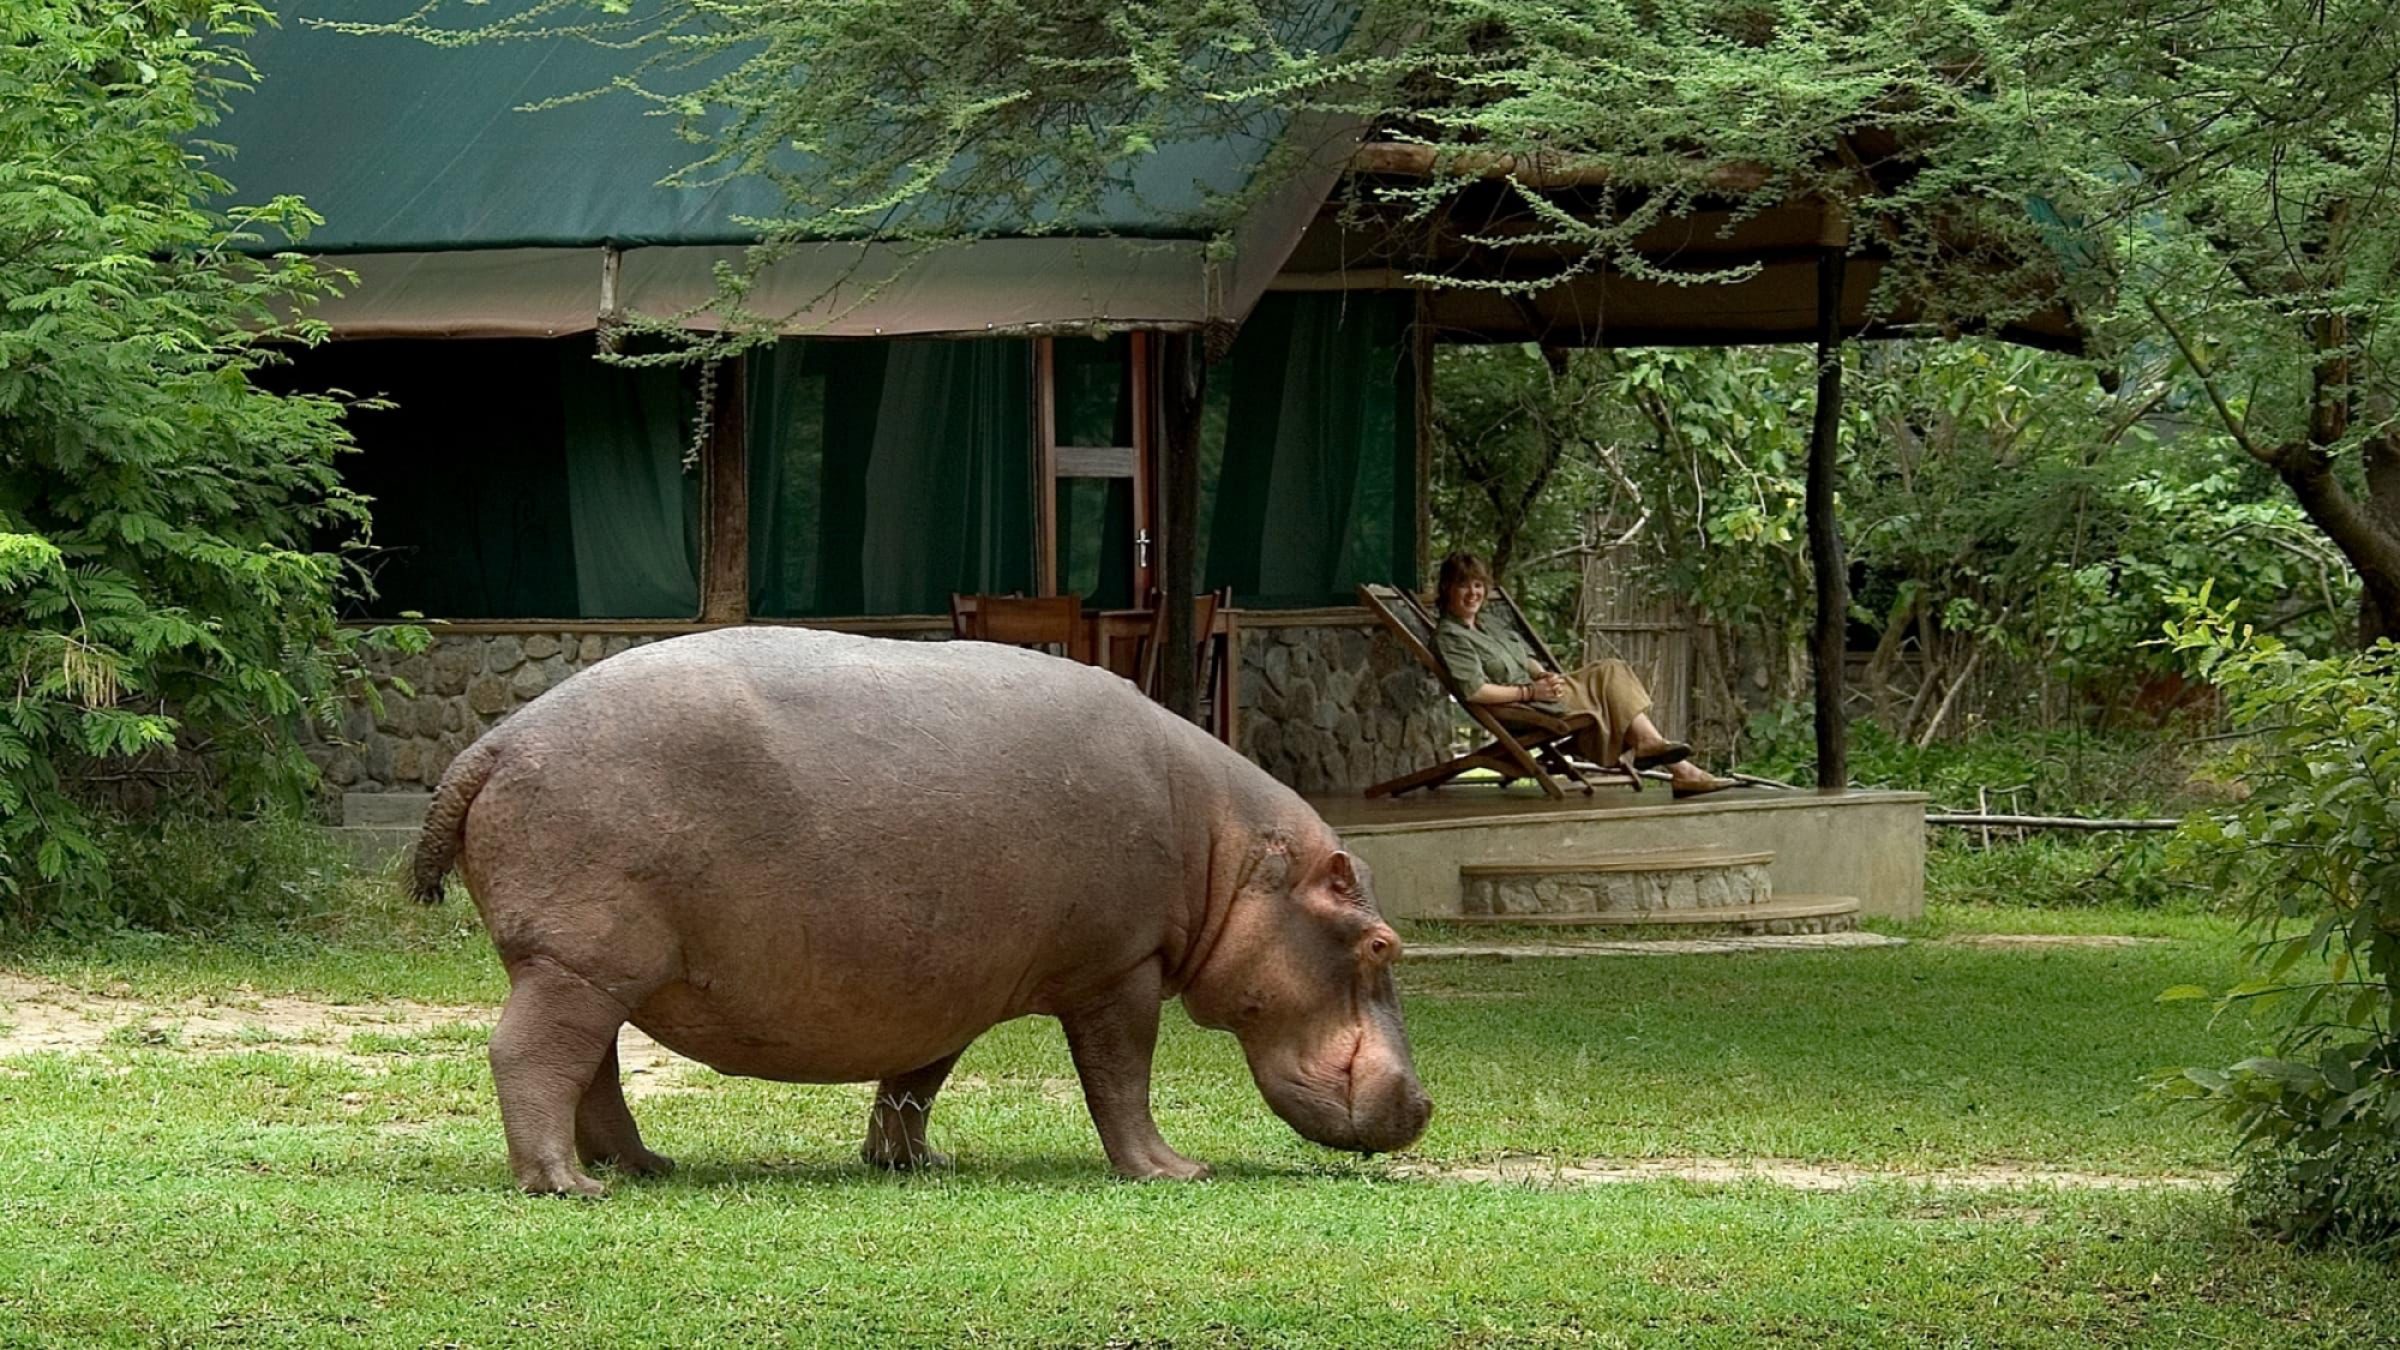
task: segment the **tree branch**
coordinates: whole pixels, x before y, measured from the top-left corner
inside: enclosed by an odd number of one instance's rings
[[[2144,296],[2144,307],[2173,341],[2186,362],[2200,381],[2215,411],[2239,446],[2260,464],[2276,465],[2276,453],[2258,445],[2251,437],[2245,419],[2235,415],[2217,385],[2212,373],[2182,331],[2167,315],[2153,297]]]

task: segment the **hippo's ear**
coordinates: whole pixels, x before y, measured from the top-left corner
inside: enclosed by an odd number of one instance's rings
[[[1371,895],[1366,864],[1347,851],[1336,849],[1316,864],[1303,884],[1306,889],[1322,889],[1353,905],[1366,905]]]

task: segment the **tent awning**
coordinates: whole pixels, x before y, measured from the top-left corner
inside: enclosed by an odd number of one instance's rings
[[[416,0],[299,0],[243,45],[260,78],[206,137],[235,151],[221,170],[243,202],[296,194],[326,221],[302,241],[262,240],[257,252],[296,248],[357,273],[357,286],[316,311],[340,336],[542,336],[594,328],[612,303],[656,317],[685,315],[711,298],[715,265],[734,261],[785,205],[776,186],[748,176],[683,187],[661,185],[702,153],[646,102],[617,92],[534,110],[533,105],[599,90],[636,69],[640,55],[567,36],[438,47],[404,37],[336,32],[314,21],[376,22],[407,18]],[[1247,313],[1341,171],[1356,143],[1355,128],[1267,111],[1232,121],[1216,113],[1122,166],[1124,178],[1068,219],[1005,225],[985,240],[940,246],[832,242],[799,248],[759,277],[745,308],[789,332],[898,335],[1080,327],[1184,327],[1238,320]],[[1294,19],[1338,42],[1356,18],[1355,4],[1325,0]],[[718,327],[721,318],[692,312],[691,327]],[[603,297],[604,250],[618,255]]]

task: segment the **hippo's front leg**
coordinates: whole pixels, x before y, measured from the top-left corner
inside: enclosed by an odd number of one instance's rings
[[[1208,1177],[1210,1169],[1173,1151],[1160,1136],[1149,1105],[1152,1064],[1160,1017],[1162,978],[1157,960],[1145,961],[1114,986],[1060,1017],[1091,1115],[1114,1170],[1126,1178],[1194,1180]]]

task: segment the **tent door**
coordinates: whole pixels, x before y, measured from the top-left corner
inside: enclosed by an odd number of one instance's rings
[[[1152,343],[1148,334],[1130,332],[1101,339],[1045,338],[1035,343],[1037,572],[1040,594],[1080,593],[1091,608],[1104,609],[1145,608],[1155,582],[1157,516],[1151,474],[1148,362]]]

